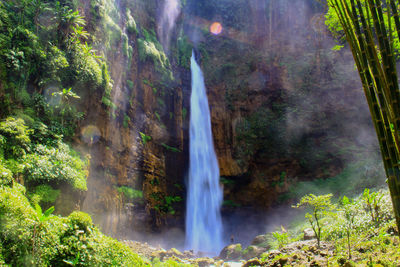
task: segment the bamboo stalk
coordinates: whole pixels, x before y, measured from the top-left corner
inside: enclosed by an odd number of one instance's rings
[[[350,6],[346,0],[328,0],[328,2],[334,9],[344,30],[347,42],[349,43],[358,70],[379,142],[395,213],[398,228],[400,229],[400,156],[399,147],[400,109],[399,105],[400,101],[400,93],[394,57],[393,42],[393,36],[389,9],[388,11],[389,27],[387,30],[384,19],[382,4],[379,0],[366,0],[365,6],[362,5],[361,0],[350,0]],[[396,7],[395,0],[388,0],[390,3],[397,31],[397,37],[400,38],[400,21],[397,10],[393,11]],[[378,41],[379,51],[375,45],[375,40]],[[365,17],[364,9],[366,13]]]

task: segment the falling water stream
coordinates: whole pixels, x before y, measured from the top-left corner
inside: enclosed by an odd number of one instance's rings
[[[214,148],[212,136],[210,114],[204,81],[203,74],[192,53],[191,61],[192,85],[190,119],[190,161],[187,203],[186,222],[186,247],[195,251],[205,253],[210,255],[219,253],[222,248],[222,224],[220,212],[223,196],[222,189],[219,184],[219,168]]]

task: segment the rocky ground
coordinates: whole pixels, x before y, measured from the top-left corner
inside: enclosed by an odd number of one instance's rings
[[[305,239],[310,239],[291,243],[277,250],[272,250],[267,243],[267,235],[258,235],[246,249],[242,249],[241,244],[232,244],[227,246],[221,251],[219,256],[212,258],[194,254],[191,250],[182,252],[174,248],[167,250],[158,247],[154,247],[146,243],[142,243],[134,241],[123,241],[133,250],[140,255],[149,259],[153,262],[155,261],[163,261],[172,260],[179,262],[201,267],[212,266],[221,266],[232,267],[241,266],[245,267],[256,266],[328,266],[332,264],[329,260],[333,255],[334,248],[333,245],[327,242],[321,242],[319,249],[315,238],[305,235]]]

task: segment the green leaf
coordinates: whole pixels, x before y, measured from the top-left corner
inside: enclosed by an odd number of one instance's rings
[[[330,49],[333,51],[339,51],[345,46],[341,45],[336,45],[332,48]]]
[[[53,213],[55,209],[53,205],[52,207],[51,207],[44,212],[44,216],[47,217],[48,217]]]
[[[43,215],[42,209],[36,202],[35,205],[35,209],[37,216],[38,220],[39,220],[41,219]]]

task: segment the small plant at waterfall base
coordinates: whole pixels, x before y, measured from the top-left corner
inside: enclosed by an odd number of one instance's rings
[[[308,211],[305,216],[308,220],[316,236],[317,240],[318,247],[320,247],[321,236],[323,225],[321,221],[323,217],[329,214],[334,210],[335,206],[331,202],[332,194],[329,194],[317,196],[313,194],[309,194],[301,198],[300,202],[293,206],[295,208],[299,208],[304,207],[310,210],[310,214]]]
[[[348,254],[348,258],[351,259],[351,235],[354,227],[354,223],[357,212],[354,201],[350,199],[345,196],[344,195],[340,202],[340,206],[339,211],[343,212],[344,218],[345,218],[344,229],[346,234],[346,238]]]
[[[282,225],[281,227],[281,231],[272,232],[273,237],[277,240],[278,244],[278,248],[281,249],[281,248],[289,243],[289,237],[288,233],[284,227]]]
[[[380,206],[382,199],[383,195],[380,195],[376,192],[370,192],[370,189],[366,188],[363,193],[362,198],[363,199],[366,206],[366,208],[369,213],[371,217],[371,221],[377,225],[379,224],[380,218]]]
[[[139,132],[139,134],[140,134],[143,145],[144,145],[148,142],[152,140],[151,136],[149,136],[142,132]]]

